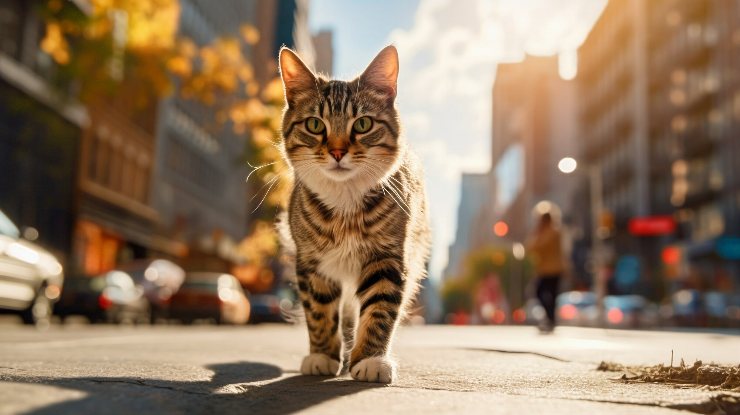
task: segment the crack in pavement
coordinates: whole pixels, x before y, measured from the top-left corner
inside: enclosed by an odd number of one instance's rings
[[[493,349],[489,348],[483,348],[465,347],[463,348],[459,348],[459,350],[475,351],[490,352],[510,354],[522,354],[535,356],[553,360],[566,363],[571,363],[571,361],[554,356],[542,353],[530,351],[520,350]]]
[[[740,396],[731,394],[719,394],[708,398],[700,402],[682,403],[674,403],[662,401],[656,402],[642,402],[626,401],[603,399],[579,398],[557,397],[551,397],[529,394],[509,393],[502,391],[501,393],[505,395],[537,398],[542,399],[552,399],[622,405],[628,406],[631,405],[645,407],[656,407],[670,409],[681,410],[704,415],[735,415],[740,414]],[[392,385],[391,387],[400,389],[438,391],[457,392],[469,393],[474,392],[483,392],[483,391],[471,389],[458,389],[454,390],[443,388]]]
[[[643,407],[653,407],[677,410],[706,415],[735,415],[740,414],[740,395],[728,393],[716,394],[697,401],[680,403],[666,401],[646,402],[627,401],[615,399],[581,398],[560,396],[551,397],[534,394],[510,392],[492,389],[488,392],[497,392],[504,395],[526,397],[542,399],[552,399],[620,405],[631,405]],[[274,382],[268,382],[258,386],[245,383],[226,384],[212,391],[203,391],[186,389],[149,382],[145,379],[115,379],[87,377],[72,379],[63,383],[86,382],[97,384],[109,384],[114,383],[163,390],[197,396],[208,397],[214,397],[225,394],[232,395],[246,395],[258,400],[267,390],[260,389]],[[474,392],[485,393],[486,391],[475,389],[452,389],[441,387],[402,385],[390,385],[391,388],[410,390],[457,392],[467,393]],[[23,381],[27,382],[34,377],[6,375],[0,376],[0,380],[7,381]],[[473,349],[487,351],[498,351],[487,349]],[[289,375],[280,379],[297,377]]]
[[[169,386],[159,385],[149,383],[142,379],[138,380],[107,379],[99,378],[78,378],[77,381],[84,381],[102,384],[103,383],[119,383],[145,387],[151,387],[151,388],[168,390],[193,395],[199,395],[203,396],[207,395],[211,395],[212,393],[177,388]]]

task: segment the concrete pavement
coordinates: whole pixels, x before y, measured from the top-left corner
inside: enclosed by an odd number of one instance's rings
[[[297,412],[322,414],[373,413],[465,413],[510,414],[532,413],[667,414],[709,413],[717,407],[711,401],[719,392],[654,384],[628,384],[612,381],[620,374],[599,372],[594,369],[602,359],[627,364],[669,364],[672,349],[677,363],[682,356],[690,363],[695,359],[730,364],[740,364],[740,335],[693,333],[614,331],[560,327],[554,335],[539,336],[532,327],[402,327],[394,352],[400,360],[399,382],[391,386],[358,383],[345,376],[337,379],[299,376],[297,369],[307,349],[307,335],[302,327],[275,325],[240,327],[109,327],[89,326],[53,327],[45,333],[10,324],[0,326],[0,414],[169,413],[255,413],[284,414]]]

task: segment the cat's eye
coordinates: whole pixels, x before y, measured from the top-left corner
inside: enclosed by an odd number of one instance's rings
[[[320,134],[325,131],[325,126],[323,122],[319,118],[311,117],[306,120],[305,124],[306,128],[310,133],[316,134]]]
[[[363,116],[355,121],[353,125],[353,130],[358,133],[366,133],[372,128],[373,122],[371,118],[367,116]]]

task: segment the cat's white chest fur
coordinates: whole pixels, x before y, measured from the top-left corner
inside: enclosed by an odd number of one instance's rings
[[[362,261],[360,253],[363,252],[363,243],[361,235],[348,235],[340,238],[329,248],[325,251],[320,259],[318,269],[321,274],[343,284],[347,284],[356,285],[360,277]]]

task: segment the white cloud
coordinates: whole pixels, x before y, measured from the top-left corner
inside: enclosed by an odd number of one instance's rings
[[[525,54],[552,54],[576,49],[583,41],[605,5],[607,0],[425,0],[420,2],[411,29],[391,31],[390,41],[398,47],[401,61],[399,85],[399,105],[407,139],[424,160],[435,231],[435,244],[432,265],[432,275],[439,275],[447,260],[447,245],[451,244],[454,233],[459,191],[459,176],[464,171],[480,172],[489,169],[490,159],[491,97],[496,63],[521,60]]]

